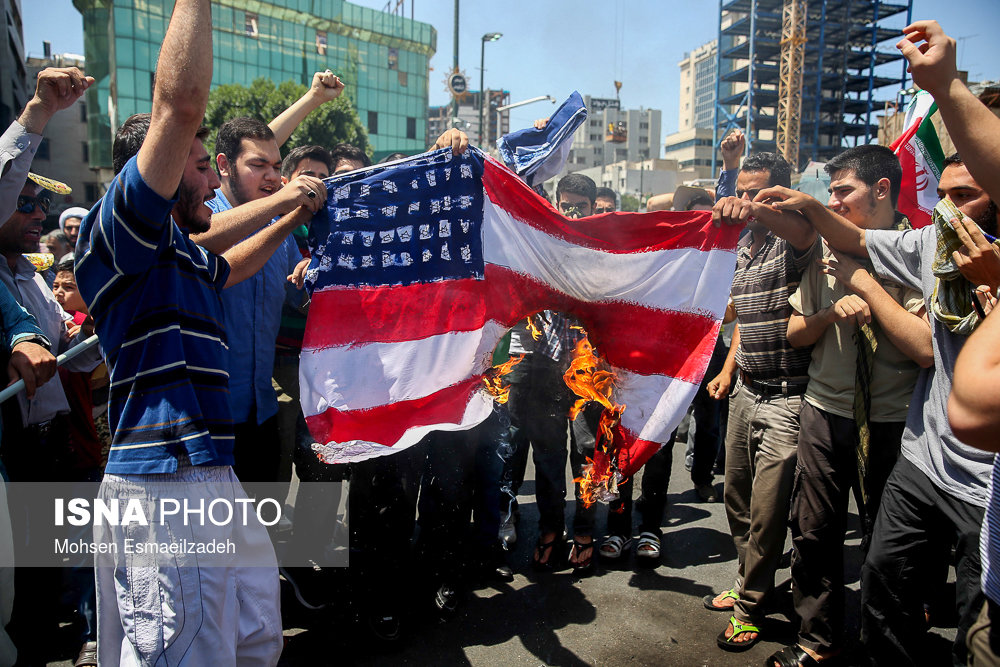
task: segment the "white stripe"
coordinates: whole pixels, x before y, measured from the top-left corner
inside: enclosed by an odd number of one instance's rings
[[[627,405],[622,417],[622,425],[641,439],[653,442],[665,443],[678,425],[699,388],[699,384],[695,384],[667,376],[645,376],[617,369],[620,391],[612,396],[614,401]]]
[[[180,331],[181,334],[201,338],[219,343],[226,349],[228,349],[226,343],[219,338],[208,334],[182,329],[179,324],[175,324],[159,329],[150,331],[144,336],[130,340],[121,344],[120,348],[124,348],[137,343],[144,341],[153,336],[172,331]]]
[[[517,220],[488,200],[484,204],[483,244],[485,261],[530,276],[567,295],[586,302],[617,301],[638,304],[661,310],[699,313],[714,318],[720,318],[725,310],[735,268],[736,256],[734,252],[716,249],[705,251],[687,248],[623,254],[615,254],[576,245],[566,240],[555,238]]]
[[[331,407],[343,410],[371,408],[400,401],[422,398],[463,381],[490,368],[492,351],[507,329],[491,320],[481,329],[469,332],[453,332],[417,340],[394,343],[374,343],[358,346],[343,346],[314,350],[302,350],[300,360],[300,399],[304,415],[308,417],[322,413]]]
[[[135,234],[119,215],[118,216],[117,210],[112,207],[112,215],[118,222],[120,227],[124,229],[134,240],[144,247],[155,250],[158,246],[156,244],[152,244],[145,241]]]
[[[130,382],[136,378],[180,366],[185,366],[187,362],[182,360],[154,368],[145,370],[127,378],[120,379],[112,383],[112,386],[119,386]],[[220,369],[193,366],[187,365],[186,367],[190,370],[199,371],[221,375],[227,378],[229,377],[228,372]]]
[[[131,445],[119,445],[113,446],[109,449],[116,450],[137,449],[154,447],[177,443],[201,437],[208,436],[215,440],[235,440],[235,436],[212,435],[207,431],[203,431],[198,433],[188,435],[177,439],[165,440],[152,443],[137,444]]]

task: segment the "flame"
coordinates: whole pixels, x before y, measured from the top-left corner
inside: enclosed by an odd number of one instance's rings
[[[493,367],[484,375],[483,380],[486,390],[494,397],[494,401],[498,404],[504,404],[509,400],[510,388],[510,384],[503,381],[503,377],[509,373],[513,367],[522,361],[523,356],[512,356],[508,361]]]
[[[525,321],[527,330],[528,330],[534,340],[539,340],[542,336],[542,330],[534,323],[533,318],[535,316],[529,316]]]
[[[613,459],[613,447],[616,431],[626,406],[614,403],[611,398],[617,378],[608,365],[596,355],[584,329],[575,326],[586,336],[576,344],[569,368],[563,375],[565,383],[579,398],[569,410],[569,417],[575,420],[589,402],[595,401],[604,407],[599,422],[596,436],[595,457],[603,463],[607,459]],[[583,476],[573,480],[580,485],[581,500],[587,508],[598,500],[606,502],[618,498],[617,486],[624,479],[610,460],[604,465],[596,465],[595,460],[588,457]]]

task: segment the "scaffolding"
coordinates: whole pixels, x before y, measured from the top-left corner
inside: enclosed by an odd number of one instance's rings
[[[891,85],[905,90],[907,78],[905,61],[894,47],[903,27],[888,27],[887,20],[899,25],[902,13],[909,24],[912,14],[912,0],[889,2],[873,0],[719,0],[716,100],[714,119],[714,142],[716,147],[727,132],[739,126],[747,136],[747,151],[775,151],[795,156],[792,167],[801,168],[808,160],[826,161],[847,146],[868,143],[877,135],[877,123],[872,113],[883,105],[874,98],[878,90]],[[783,95],[779,85],[785,72],[790,83],[798,69],[801,73],[797,148],[787,146],[796,120],[794,95]],[[889,75],[891,63],[901,63],[899,77]],[[789,11],[799,8],[803,14],[788,16],[792,23],[785,22],[786,5]],[[782,52],[788,57],[783,73]],[[783,98],[788,106],[781,110]],[[717,165],[713,154],[713,173]],[[784,144],[779,149],[779,134]]]

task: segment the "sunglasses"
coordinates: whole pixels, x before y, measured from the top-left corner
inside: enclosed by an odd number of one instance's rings
[[[20,195],[17,200],[16,209],[19,213],[30,214],[38,207],[44,215],[48,213],[51,202],[50,197],[44,196],[35,196]]]
[[[759,187],[758,189],[742,190],[736,190],[736,196],[741,199],[746,195],[752,200],[762,191]]]

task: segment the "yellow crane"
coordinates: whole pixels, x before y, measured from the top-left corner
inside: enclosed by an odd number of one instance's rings
[[[784,0],[782,15],[782,31],[780,45],[779,83],[776,134],[777,151],[797,170],[799,162],[799,143],[801,119],[802,91],[806,35],[807,0]]]

